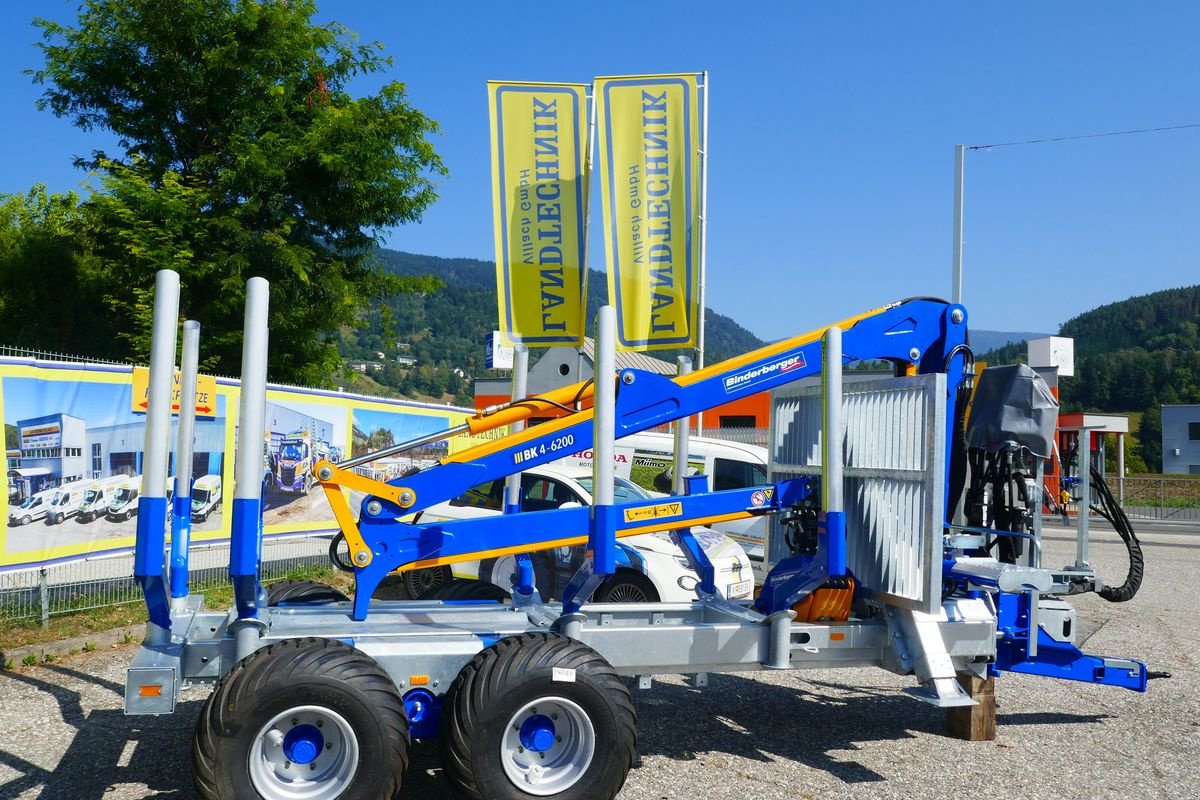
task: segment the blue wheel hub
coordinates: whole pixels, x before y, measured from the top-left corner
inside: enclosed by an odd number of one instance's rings
[[[520,742],[525,749],[537,753],[548,751],[556,741],[554,724],[550,717],[543,714],[535,714],[524,721],[521,725],[519,733]]]
[[[283,743],[284,754],[292,763],[304,765],[312,762],[323,749],[325,743],[321,732],[315,725],[303,724],[293,728],[285,735]]]

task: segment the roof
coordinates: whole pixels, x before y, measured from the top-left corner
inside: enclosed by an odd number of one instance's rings
[[[49,468],[33,467],[30,468],[21,468],[10,470],[10,474],[23,478],[27,478],[44,476],[50,474]]]
[[[672,376],[677,375],[677,368],[676,364],[639,352],[618,351],[615,355],[615,361],[617,369],[634,369]],[[583,347],[580,349],[583,355],[594,365],[595,361],[595,341],[591,338],[585,338]]]

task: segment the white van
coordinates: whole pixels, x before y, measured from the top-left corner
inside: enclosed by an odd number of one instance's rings
[[[47,509],[45,521],[47,525],[60,524],[68,517],[73,516],[77,513],[86,495],[87,490],[91,488],[94,482],[90,481],[77,481],[65,484],[57,490]]]
[[[218,508],[221,501],[222,485],[220,475],[208,474],[196,480],[192,487],[191,498],[191,517],[193,522],[204,522],[214,510]]]
[[[126,478],[122,484],[114,490],[106,512],[106,518],[111,521],[124,521],[136,515],[138,511],[140,490],[142,481],[140,475]]]
[[[763,447],[713,438],[689,436],[688,473],[710,476],[710,490],[719,491],[767,484],[768,451]],[[615,443],[614,457],[616,474],[655,494],[668,494],[672,491],[674,467],[674,435],[669,433],[645,432],[624,437]],[[737,541],[751,559],[756,579],[760,583],[766,577],[767,567],[765,562],[768,521],[765,516],[713,524],[713,529]],[[592,468],[593,451],[587,450],[556,462],[582,467]]]
[[[617,570],[593,595],[594,602],[689,602],[695,600],[699,580],[685,556],[665,531],[625,537],[618,540]],[[521,488],[522,513],[591,504],[592,498],[592,473],[587,469],[545,464],[523,472]],[[732,600],[752,597],[753,582],[749,559],[743,549],[730,538],[709,529],[695,528],[694,534],[715,568],[715,581],[722,594]],[[403,572],[406,588],[413,597],[425,596],[452,577],[487,580],[511,592],[515,561],[513,555],[498,558],[458,563],[451,568],[437,567]],[[424,523],[485,517],[502,514],[504,479],[498,479],[473,488],[458,497],[429,507],[415,520]],[[531,552],[538,590],[544,598],[560,598],[562,590],[583,561],[585,544]],[[619,503],[652,498],[652,494],[624,478],[616,478],[615,499]]]
[[[126,483],[128,477],[118,475],[92,481],[90,486],[85,490],[82,500],[77,510],[76,521],[85,523],[104,516],[116,490]]]
[[[30,496],[18,506],[10,508],[8,523],[10,527],[25,525],[44,517],[51,502],[58,489],[51,489]]]

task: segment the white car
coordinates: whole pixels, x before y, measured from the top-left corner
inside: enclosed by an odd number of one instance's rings
[[[33,521],[44,518],[54,496],[59,490],[51,489],[30,496],[18,506],[10,508],[8,524],[14,527],[29,524]]]
[[[594,602],[689,602],[695,600],[699,580],[682,551],[672,541],[668,531],[618,538],[617,572],[594,592]],[[521,486],[522,514],[574,505],[589,505],[592,501],[592,471],[576,467],[542,465],[523,472]],[[705,528],[695,528],[693,532],[714,566],[716,587],[728,599],[751,598],[754,584],[750,560],[740,545],[727,536]],[[403,572],[410,596],[419,598],[430,593],[452,578],[484,579],[511,591],[515,569],[515,556],[459,563],[450,567],[436,567]],[[502,478],[473,488],[458,497],[430,507],[417,517],[418,522],[467,519],[502,514],[504,482]],[[584,544],[532,552],[537,587],[543,598],[560,598],[563,589],[584,559]],[[625,478],[616,478],[614,503],[651,499],[653,495]]]

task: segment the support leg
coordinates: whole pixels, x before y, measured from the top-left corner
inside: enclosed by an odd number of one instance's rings
[[[996,739],[996,712],[994,688],[994,678],[982,679],[971,673],[957,673],[957,679],[959,684],[971,699],[976,701],[977,705],[948,708],[946,716],[947,735],[968,741],[990,741]]]

